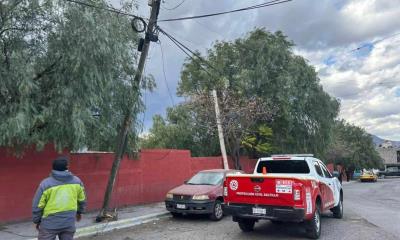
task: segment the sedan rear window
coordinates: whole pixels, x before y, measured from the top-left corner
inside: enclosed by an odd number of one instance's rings
[[[257,168],[257,173],[262,173],[263,171],[263,167],[267,167],[266,168],[267,173],[282,173],[301,174],[305,174],[310,173],[310,170],[306,161],[304,160],[268,160],[266,161],[260,161]]]

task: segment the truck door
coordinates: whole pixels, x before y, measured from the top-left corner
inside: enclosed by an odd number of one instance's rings
[[[336,184],[335,179],[327,169],[325,165],[321,162],[319,162],[319,163],[324,174],[324,177],[328,187],[326,193],[326,197],[327,201],[326,204],[327,204],[326,208],[330,208],[329,209],[335,206],[338,202],[340,197],[340,193],[338,189],[339,189],[337,185]]]
[[[318,161],[314,161],[314,166],[317,173],[317,175],[319,182],[319,188],[321,193],[322,201],[322,209],[327,209],[327,208],[330,203],[330,198],[331,194],[333,196],[329,187],[330,181],[326,178],[320,165]]]

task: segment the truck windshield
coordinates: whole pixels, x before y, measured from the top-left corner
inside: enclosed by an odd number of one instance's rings
[[[263,167],[267,167],[266,168],[267,173],[282,173],[301,174],[305,174],[310,173],[310,170],[306,161],[302,160],[268,160],[266,161],[260,161],[257,168],[257,173],[262,173],[263,169]]]
[[[216,172],[200,172],[193,176],[187,183],[187,184],[194,185],[217,185],[222,183],[224,175],[224,173]]]

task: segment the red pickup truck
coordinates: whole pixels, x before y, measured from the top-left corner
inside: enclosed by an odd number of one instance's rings
[[[330,210],[336,218],[342,218],[343,214],[343,192],[342,187],[337,178],[333,177],[321,160],[315,158],[310,154],[298,154],[296,155],[275,155],[271,157],[259,159],[253,174],[245,174],[227,175],[224,185],[224,213],[232,215],[234,222],[238,222],[240,229],[245,232],[252,231],[256,221],[263,219],[271,220],[273,223],[286,222],[301,222],[305,224],[307,236],[313,239],[318,239],[321,232],[321,227],[320,214],[325,211]]]

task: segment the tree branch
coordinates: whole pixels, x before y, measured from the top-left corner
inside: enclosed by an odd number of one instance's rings
[[[10,27],[12,28],[6,28],[0,31],[0,38],[2,35],[3,34],[8,31],[16,30],[20,31],[24,31],[33,30],[31,29],[20,28],[14,27]]]
[[[38,80],[47,74],[51,73],[51,72],[54,68],[60,61],[62,58],[62,56],[60,56],[57,60],[47,67],[42,71],[36,74],[36,75],[33,79],[34,81]]]

